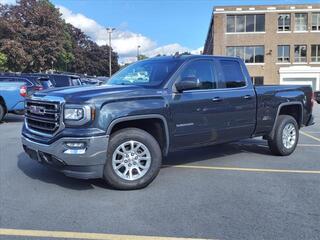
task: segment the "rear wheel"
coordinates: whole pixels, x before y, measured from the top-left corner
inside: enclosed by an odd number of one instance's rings
[[[162,155],[159,144],[155,138],[147,132],[143,130],[135,128],[125,128],[111,135],[110,141],[108,147],[107,160],[104,171],[104,179],[113,187],[119,189],[127,189],[125,190],[137,189],[145,187],[156,177],[161,167]]]
[[[2,106],[4,105],[0,103],[0,122],[3,120],[6,114],[6,111],[4,106]]]
[[[269,147],[272,152],[277,155],[285,156],[289,155],[294,152],[295,149],[297,145],[299,138],[299,130],[298,125],[296,121],[292,116],[286,115],[280,115],[278,118],[275,128],[275,131],[273,139],[269,139],[268,141]]]

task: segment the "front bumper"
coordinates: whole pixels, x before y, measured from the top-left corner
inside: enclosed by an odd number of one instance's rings
[[[25,152],[33,159],[38,161],[43,164],[51,167],[63,173],[68,176],[82,179],[101,178],[103,177],[103,170],[106,160],[109,136],[102,136],[88,137],[78,138],[66,137],[58,139],[58,140],[48,145],[36,142],[22,135],[22,142]],[[68,148],[66,143],[74,143],[77,142],[85,143],[85,148],[78,150]]]

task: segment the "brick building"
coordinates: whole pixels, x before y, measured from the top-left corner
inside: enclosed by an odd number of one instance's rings
[[[320,4],[306,4],[302,5],[244,6],[220,6],[214,8],[210,25],[204,49],[204,54],[236,56],[240,57],[245,61],[251,75],[255,84],[310,84],[316,90],[320,90]]]

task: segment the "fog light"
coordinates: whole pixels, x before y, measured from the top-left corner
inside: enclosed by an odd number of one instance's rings
[[[81,149],[85,148],[85,143],[81,142],[67,142],[66,145],[67,147],[75,149]]]

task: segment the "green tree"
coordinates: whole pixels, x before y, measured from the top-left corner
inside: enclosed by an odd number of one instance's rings
[[[1,25],[0,32],[4,31],[8,33],[0,42],[0,50],[8,55],[9,63],[9,68],[10,68],[16,71],[41,71],[50,68],[52,61],[56,62],[59,56],[64,49],[65,35],[63,31],[60,30],[64,28],[64,22],[61,18],[59,11],[47,0],[20,0],[17,5],[9,6],[1,17],[6,24]]]
[[[52,64],[56,70],[62,70],[73,71],[79,73],[87,73],[93,75],[108,75],[109,55],[109,46],[99,46],[94,42],[80,30],[68,24],[63,20],[59,11],[47,0],[21,0],[15,5],[0,5],[0,51],[7,56],[7,66],[9,70],[14,71],[31,72],[44,71],[52,68]],[[113,71],[118,71],[118,55],[112,51],[112,67]]]
[[[70,70],[74,72],[85,73],[91,75],[102,75],[109,76],[109,46],[105,45],[103,46],[99,46],[94,42],[80,30],[76,28],[69,24],[67,28],[69,34],[72,38],[72,47],[74,56],[74,60],[71,65]],[[118,71],[119,67],[118,62],[118,55],[112,51],[112,69],[113,73]]]
[[[138,60],[142,60],[147,59],[149,58],[145,55],[141,54],[138,56]]]
[[[6,55],[0,52],[0,71],[6,71],[7,69],[7,60],[8,60]]]

